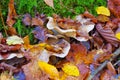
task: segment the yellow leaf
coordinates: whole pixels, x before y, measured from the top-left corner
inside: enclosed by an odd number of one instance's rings
[[[118,39],[120,39],[120,32],[116,33],[115,37]]]
[[[42,70],[48,74],[49,74],[50,78],[54,80],[59,80],[59,73],[55,66],[54,66],[42,61],[38,61],[38,64],[41,70]]]
[[[66,65],[65,63],[62,69],[67,75],[74,76],[79,76],[80,74],[78,68],[74,65],[70,63],[66,63]]]
[[[6,40],[8,45],[10,45],[21,44],[25,42],[19,37],[15,35],[13,36],[11,36],[6,39],[8,40]]]
[[[103,15],[110,16],[110,12],[109,9],[103,6],[99,6],[101,7],[97,7],[96,12],[97,10],[97,14],[102,14]]]

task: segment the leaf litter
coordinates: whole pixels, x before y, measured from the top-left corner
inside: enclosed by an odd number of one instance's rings
[[[25,27],[32,27],[34,28],[31,33],[34,35],[34,40],[36,40],[36,43],[32,44],[30,42],[29,36],[30,34],[23,37],[19,36],[16,31],[14,27],[13,27],[16,21],[16,18],[18,15],[15,10],[14,4],[14,0],[10,0],[8,8],[8,14],[6,22],[8,27],[8,31],[9,36],[5,38],[4,38],[2,33],[0,31],[0,71],[1,75],[0,76],[0,80],[14,80],[12,79],[19,80],[64,80],[98,80],[119,80],[120,78],[120,66],[117,62],[119,54],[120,38],[120,22],[119,17],[120,17],[118,8],[120,5],[120,1],[118,0],[108,0],[108,8],[107,8],[103,6],[99,6],[96,10],[98,16],[96,17],[91,14],[87,11],[86,11],[82,14],[77,15],[74,19],[62,17],[58,16],[60,15],[55,14],[52,16],[47,16],[43,14],[35,13],[37,14],[33,17],[28,13],[24,14],[22,20],[21,20]],[[53,0],[44,0],[46,4],[54,9],[54,5]]]

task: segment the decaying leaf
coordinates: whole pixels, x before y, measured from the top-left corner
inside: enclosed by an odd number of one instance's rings
[[[26,26],[30,26],[31,24],[31,19],[32,21],[31,15],[27,13],[28,14],[25,14],[22,20],[23,24]]]
[[[41,74],[41,70],[39,69],[38,62],[35,60],[23,66],[22,67],[23,70],[25,74],[26,78],[26,80],[40,80]]]
[[[76,30],[74,29],[70,29],[64,30],[59,28],[57,24],[52,17],[48,17],[49,20],[47,24],[47,28],[50,30],[55,30],[61,34],[62,34],[69,37],[75,37],[76,35]]]
[[[24,43],[22,39],[22,38],[19,37],[15,35],[13,36],[11,36],[6,39],[8,45],[11,45],[20,44]]]
[[[97,24],[96,27],[97,30],[100,34],[106,41],[110,43],[116,47],[118,46],[119,42],[120,41],[116,38],[114,33],[110,27],[104,28],[103,28],[101,24]]]
[[[78,70],[77,66],[74,65],[70,63],[67,63],[63,64],[62,70],[68,75],[73,76],[79,76],[80,74],[79,70]]]
[[[39,26],[37,27],[33,30],[33,33],[36,39],[40,40],[41,42],[45,42],[47,38],[46,34],[47,32],[45,29]]]
[[[70,48],[70,43],[69,43],[65,40],[61,40],[63,41],[59,44],[57,45],[61,46],[62,50],[62,52],[53,53],[52,55],[62,58],[66,57],[68,55]]]
[[[44,0],[45,3],[49,6],[53,8],[54,8],[54,5],[53,0]]]
[[[97,14],[102,14],[103,15],[110,16],[110,12],[109,9],[103,6],[98,7],[96,8]]]
[[[55,68],[54,66],[42,61],[38,61],[38,64],[41,70],[42,70],[48,74],[49,74],[50,78],[56,80],[60,79],[59,78],[59,74],[57,68],[56,70],[56,66]]]
[[[118,18],[120,18],[120,10],[119,5],[120,7],[120,1],[118,0],[108,0],[108,7],[113,15]]]
[[[87,50],[86,47],[81,44],[77,44],[73,43],[72,45],[71,43],[71,48],[67,56],[66,57],[66,58],[68,61],[76,63],[76,64],[81,63],[82,63],[84,59],[87,59],[85,58],[87,54]]]
[[[14,0],[10,0],[8,7],[9,8],[8,11],[7,21],[6,22],[9,27],[12,27],[15,22],[15,17],[17,16],[14,5]]]

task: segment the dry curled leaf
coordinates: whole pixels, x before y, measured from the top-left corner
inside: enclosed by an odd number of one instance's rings
[[[54,8],[54,5],[53,0],[44,0],[45,3],[49,6],[53,8]]]
[[[104,28],[103,28],[101,24],[97,24],[96,27],[97,30],[104,39],[108,42],[116,47],[118,46],[119,42],[120,41],[116,38],[114,33],[110,27]]]
[[[26,26],[30,26],[31,24],[31,19],[32,21],[31,15],[27,13],[28,14],[25,14],[22,20],[23,24]]]
[[[8,9],[9,7],[8,12],[7,21],[6,22],[9,27],[12,27],[15,22],[15,17],[17,16],[14,5],[14,0],[10,0],[9,2]]]
[[[119,9],[120,5],[120,0],[108,0],[108,7],[113,15],[118,18],[120,18],[120,7]]]

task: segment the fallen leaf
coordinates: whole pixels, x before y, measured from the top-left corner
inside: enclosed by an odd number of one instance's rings
[[[119,42],[120,41],[116,38],[114,33],[110,27],[104,28],[103,28],[101,24],[97,24],[96,27],[97,30],[104,39],[108,42],[116,47],[118,46]]]
[[[26,26],[30,26],[31,24],[32,19],[30,14],[26,13],[28,14],[25,14],[22,20],[23,24]]]
[[[115,17],[120,18],[120,10],[119,5],[120,7],[120,1],[118,0],[108,0],[108,7],[111,12]]]
[[[35,27],[34,31],[33,29],[33,33],[35,37],[35,38],[42,42],[45,42],[47,39],[47,35],[46,37],[47,31],[45,29],[39,26],[37,27]]]
[[[66,57],[67,60],[71,62],[74,62],[75,64],[82,63],[85,58],[86,60],[87,51],[86,47],[81,44],[77,44],[73,43],[72,45],[71,43],[71,48],[67,56]]]
[[[91,22],[97,23],[97,19],[91,14],[87,11],[86,10],[83,14],[83,16],[84,16],[91,19],[93,21]]]
[[[44,0],[44,1],[46,4],[54,9],[54,7],[53,0]]]
[[[115,37],[120,40],[120,32],[118,33],[117,34],[116,32]]]
[[[42,76],[42,72],[39,68],[37,60],[34,59],[34,60],[23,66],[22,67],[23,70],[26,78],[25,80],[40,80],[41,76]]]
[[[20,44],[24,43],[22,39],[22,38],[19,37],[15,35],[11,36],[6,39],[8,45],[11,45]]]
[[[80,79],[82,80],[86,80],[87,78],[90,74],[90,69],[86,64],[80,63],[82,64],[78,64],[77,66],[80,72]]]
[[[107,65],[108,70],[112,72],[110,73],[114,73],[112,74],[115,75],[117,74],[115,69],[111,62],[108,62]]]
[[[76,30],[74,29],[70,29],[64,30],[59,27],[58,26],[57,24],[52,17],[48,17],[49,20],[47,24],[47,28],[50,30],[54,30],[61,34],[62,34],[68,37],[75,37],[76,35]]]
[[[109,18],[107,16],[103,15],[99,15],[98,17],[97,15],[97,20],[101,22],[105,22],[109,21]]]
[[[23,71],[21,71],[19,72],[14,74],[14,79],[17,80],[25,80],[25,75]]]
[[[8,30],[7,31],[9,35],[16,35],[17,33],[16,29],[13,27],[8,27]]]
[[[74,76],[79,76],[80,74],[78,69],[77,66],[74,65],[70,63],[66,63],[64,64],[63,65],[62,69],[67,75]]]
[[[9,75],[7,72],[3,72],[2,74],[1,72],[0,79],[1,80],[13,80],[14,79],[13,76]]]
[[[15,22],[15,17],[17,16],[14,5],[14,0],[10,0],[9,3],[8,8],[8,12],[7,21],[6,22],[9,27],[12,27]]]
[[[38,61],[38,66],[39,64],[40,69],[48,74],[49,74],[50,78],[55,80],[59,79],[59,75],[58,71],[55,66],[54,66],[42,61]]]
[[[110,16],[110,12],[109,9],[103,6],[98,7],[96,8],[97,14],[102,14],[103,15]]]

